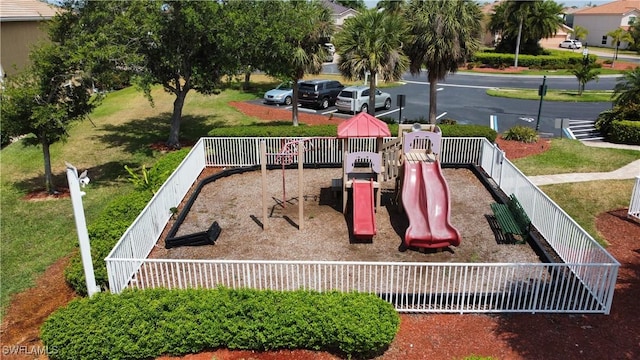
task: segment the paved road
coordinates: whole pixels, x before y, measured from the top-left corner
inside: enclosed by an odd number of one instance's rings
[[[438,87],[438,118],[452,118],[463,124],[477,124],[491,126],[501,132],[517,124],[529,126],[535,128],[538,117],[539,100],[520,100],[486,96],[487,88],[503,87],[537,88],[542,82],[542,76],[517,76],[459,73],[448,76]],[[428,95],[429,87],[425,72],[417,76],[408,74],[403,77],[405,85],[384,89],[392,95],[393,106],[390,111],[378,111],[375,115],[389,117],[400,121],[407,119],[427,118],[429,109]],[[610,102],[588,103],[573,103],[544,101],[540,110],[539,132],[560,137],[560,129],[556,129],[556,119],[595,120],[599,113],[611,107]],[[576,89],[577,83],[574,77],[566,76],[562,77],[548,77],[547,84],[549,88],[564,89]],[[597,82],[588,83],[587,89],[612,89],[616,82],[617,76],[604,76]],[[326,110],[301,109],[304,111],[316,113],[333,113],[337,116],[348,117],[348,114],[338,114],[334,107]],[[406,104],[401,113],[396,104],[398,94],[406,95]],[[337,71],[334,64],[326,64],[325,73],[331,73]]]

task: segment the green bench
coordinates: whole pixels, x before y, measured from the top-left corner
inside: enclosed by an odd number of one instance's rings
[[[514,194],[512,194],[508,199],[506,204],[495,203],[491,204],[491,208],[494,214],[502,232],[505,234],[517,235],[522,239],[516,241],[520,243],[524,243],[528,235],[531,222],[529,218]]]

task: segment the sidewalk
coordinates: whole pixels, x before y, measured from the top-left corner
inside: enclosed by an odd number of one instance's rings
[[[581,173],[572,173],[547,175],[531,176],[529,178],[535,185],[539,186],[552,184],[601,180],[633,179],[638,176],[640,176],[640,160],[636,160],[619,169],[609,172]],[[640,151],[640,146],[615,144],[605,142],[593,141],[583,141],[582,143],[587,146],[630,149]]]

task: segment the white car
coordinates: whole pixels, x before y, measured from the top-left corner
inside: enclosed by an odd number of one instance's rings
[[[370,94],[369,86],[353,86],[351,87],[346,87],[339,93],[335,104],[338,111],[345,112],[367,112],[368,110],[369,92]],[[376,88],[375,93],[375,107],[376,109],[380,108],[389,109],[391,108],[391,96],[389,93],[383,92]]]
[[[581,42],[576,40],[566,40],[562,42],[559,45],[560,48],[576,49],[580,49],[582,46]]]

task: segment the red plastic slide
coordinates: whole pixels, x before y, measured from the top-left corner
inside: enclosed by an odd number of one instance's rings
[[[426,162],[418,163],[411,163],[405,162],[404,180],[402,192],[402,202],[409,221],[409,226],[405,234],[405,246],[431,248],[440,248],[452,245],[457,247],[460,243],[460,236],[458,232],[450,223],[450,206],[448,186],[443,176],[438,162],[430,163]]]
[[[374,190],[373,181],[353,180],[353,216],[354,236],[358,238],[372,238],[376,233],[376,229],[374,207]]]

